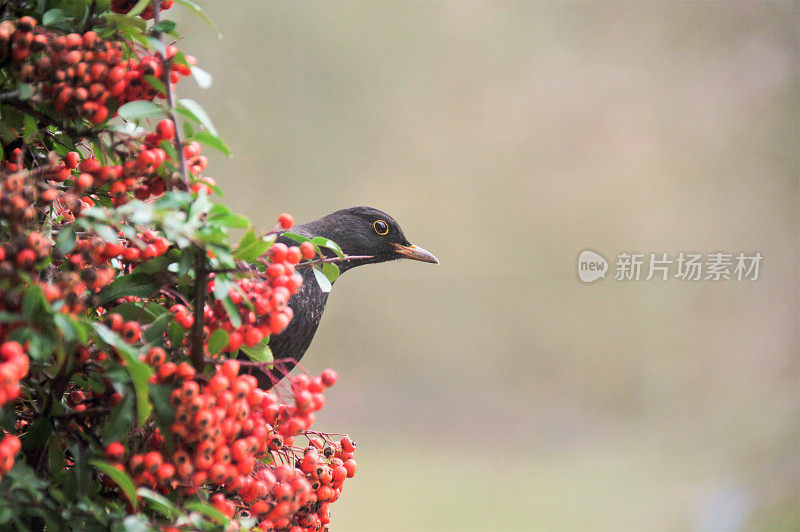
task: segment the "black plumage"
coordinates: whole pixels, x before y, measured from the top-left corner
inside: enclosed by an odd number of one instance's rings
[[[337,211],[317,220],[293,227],[290,232],[309,237],[322,236],[335,242],[347,256],[360,257],[337,262],[341,273],[362,265],[401,259],[409,259],[434,263],[439,262],[431,253],[410,243],[397,222],[387,214],[371,207],[355,207]],[[257,374],[262,387],[269,388],[286,375],[304,355],[312,341],[327,303],[328,293],[322,290],[309,267],[301,270],[303,281],[302,288],[289,300],[289,305],[293,310],[294,316],[288,327],[280,334],[271,336],[269,344],[275,361],[271,374]],[[288,245],[297,245],[296,241],[281,235],[277,240]],[[326,252],[333,258],[333,252]]]

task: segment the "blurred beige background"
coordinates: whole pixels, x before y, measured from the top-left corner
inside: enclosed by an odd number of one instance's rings
[[[385,209],[401,223],[410,239],[437,254],[442,264],[394,263],[352,271],[337,282],[315,342],[303,362],[311,372],[334,366],[341,376],[317,422],[321,430],[350,432],[359,444],[359,472],[333,508],[333,530],[798,530],[798,515],[798,170],[800,78],[797,2],[715,3],[264,2],[200,1],[225,36],[220,43],[201,20],[175,7],[186,49],[215,77],[209,91],[183,81],[178,94],[201,101],[235,154],[231,159],[213,153],[208,174],[219,180],[229,204],[267,230],[284,210],[303,222],[343,207],[363,204]],[[661,253],[760,252],[764,257],[758,281],[615,281],[613,261],[620,252]],[[576,256],[586,247],[602,252],[612,263],[609,277],[588,286],[576,278]]]

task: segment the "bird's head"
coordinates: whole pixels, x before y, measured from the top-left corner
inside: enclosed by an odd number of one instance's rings
[[[346,261],[340,264],[340,269],[345,270],[360,265],[402,259],[408,259],[439,264],[437,258],[426,250],[410,243],[397,222],[389,215],[379,210],[369,207],[354,207],[341,210],[299,227],[308,235],[323,236],[337,243],[346,255],[364,257],[369,257]]]

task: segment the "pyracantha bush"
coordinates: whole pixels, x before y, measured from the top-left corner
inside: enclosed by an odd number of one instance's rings
[[[76,0],[45,12],[50,2],[8,2],[0,26],[0,466],[0,530],[325,530],[330,520],[330,506],[340,496],[345,480],[355,475],[354,444],[349,437],[311,430],[337,376],[332,369],[314,377],[301,373],[268,389],[260,388],[253,373],[271,369],[269,337],[284,330],[293,318],[288,301],[302,286],[301,268],[316,268],[331,281],[338,273],[335,262],[347,259],[334,242],[297,237],[296,247],[274,242],[278,232],[292,228],[292,216],[281,214],[273,231],[258,235],[247,219],[210,198],[219,189],[205,172],[208,162],[201,145],[228,152],[202,108],[191,100],[177,100],[174,84],[189,74],[205,85],[210,77],[176,46],[175,22],[160,18],[173,2],[113,1],[97,13],[103,2]],[[246,229],[238,243],[230,242],[229,229]]]

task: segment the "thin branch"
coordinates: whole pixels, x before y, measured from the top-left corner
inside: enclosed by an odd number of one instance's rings
[[[187,189],[189,185],[186,163],[186,159],[183,150],[183,142],[175,115],[176,103],[175,96],[171,81],[171,72],[172,58],[163,57],[162,81],[165,90],[168,107],[167,117],[173,122],[175,134],[174,145],[176,151],[179,159],[179,170],[182,182]],[[161,4],[160,0],[153,0],[154,18],[154,23],[157,25],[160,21],[160,10]],[[161,42],[161,32],[153,30],[153,34]],[[172,189],[172,183],[170,179],[167,184],[168,191]]]
[[[294,268],[306,268],[325,263],[330,263],[341,262],[349,260],[360,260],[373,259],[375,256],[367,255],[347,255],[343,257],[336,256],[332,257],[320,258],[298,263]]]
[[[204,327],[205,322],[204,317],[204,310],[207,291],[208,278],[209,272],[206,267],[206,260],[204,247],[196,249],[195,266],[195,283],[194,306],[193,313],[194,321],[190,335],[191,344],[190,357],[193,366],[198,372],[202,371],[204,362],[204,344],[205,340]]]
[[[310,267],[325,263],[333,263],[351,260],[371,259],[375,256],[367,255],[348,255],[343,257],[333,257],[319,258],[298,263],[295,267],[297,269]],[[264,273],[245,264],[237,268],[219,269],[210,270],[213,273],[223,274],[228,273]],[[262,263],[269,264],[269,261],[264,260]]]

